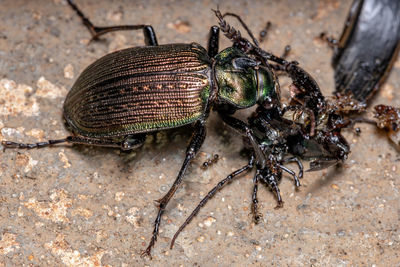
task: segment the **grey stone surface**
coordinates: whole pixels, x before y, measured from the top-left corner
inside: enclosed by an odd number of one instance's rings
[[[200,154],[190,167],[182,187],[170,203],[162,220],[160,237],[153,251],[153,260],[139,257],[150,238],[156,213],[155,201],[161,197],[173,182],[181,165],[187,141],[190,136],[190,128],[158,134],[156,140],[148,140],[143,148],[131,153],[123,153],[118,150],[83,146],[65,146],[25,151],[8,150],[0,153],[0,266],[219,266],[395,266],[400,260],[400,204],[399,153],[382,133],[367,125],[360,125],[362,132],[358,137],[350,131],[345,133],[353,151],[343,166],[305,174],[300,190],[296,191],[289,176],[285,176],[280,186],[285,203],[283,208],[275,210],[276,202],[272,194],[264,187],[259,190],[260,211],[264,216],[259,226],[251,223],[250,208],[253,173],[246,174],[215,196],[179,237],[173,250],[169,250],[169,243],[174,233],[198,202],[219,180],[246,163],[246,158],[241,157],[242,140],[223,124],[213,113],[208,123],[208,135]],[[65,137],[69,133],[64,127],[62,117],[63,99],[80,72],[94,60],[114,50],[144,44],[141,32],[115,32],[88,45],[90,35],[74,12],[62,0],[44,1],[2,0],[0,4],[0,139],[29,142]],[[219,6],[221,10],[238,13],[257,34],[269,20],[273,23],[268,39],[261,44],[264,49],[280,54],[287,43],[293,46],[289,58],[297,61],[316,78],[324,93],[328,95],[333,91],[333,72],[330,65],[331,50],[317,38],[322,31],[339,36],[351,1],[341,0],[317,1],[81,1],[75,1],[96,25],[108,25],[145,23],[154,25],[159,43],[196,42],[206,46],[209,27],[217,23],[211,8]],[[400,106],[400,65],[397,61],[389,78],[373,102]],[[199,166],[214,153],[218,153],[222,159],[204,172]],[[281,90],[287,99],[289,80],[281,78]],[[222,36],[221,49],[231,44]],[[237,115],[244,118],[250,114],[250,109]],[[234,27],[241,28],[230,18]]]

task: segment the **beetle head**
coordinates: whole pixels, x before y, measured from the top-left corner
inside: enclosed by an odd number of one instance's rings
[[[279,88],[275,76],[272,71],[265,67],[260,65],[258,61],[250,57],[238,49],[233,47],[230,47],[220,52],[215,58],[216,60],[215,70],[216,80],[219,90],[218,89],[219,101],[227,103],[238,109],[251,107],[257,103],[261,103],[268,102],[274,105],[279,102]]]

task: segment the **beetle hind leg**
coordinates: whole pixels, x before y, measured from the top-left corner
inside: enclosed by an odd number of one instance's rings
[[[62,143],[80,144],[107,147],[112,147],[119,148],[122,150],[131,150],[137,148],[143,144],[145,140],[146,135],[144,134],[127,136],[120,141],[116,141],[109,139],[102,139],[92,138],[80,136],[67,136],[66,138],[53,140],[48,140],[43,142],[31,143],[21,143],[9,141],[1,141],[4,150],[10,148],[25,149],[42,148]]]
[[[65,143],[69,142],[68,139],[70,136],[62,139],[52,140],[48,140],[44,142],[30,143],[20,143],[9,141],[2,141],[1,143],[3,147],[3,150],[10,148],[25,149],[41,148],[61,143]]]
[[[107,33],[115,31],[130,30],[138,30],[142,29],[144,34],[145,40],[145,44],[151,46],[157,46],[158,44],[155,32],[151,25],[137,24],[139,25],[122,25],[102,27],[98,27],[93,24],[84,14],[77,6],[72,0],[66,0],[71,7],[78,15],[82,20],[83,24],[87,27],[90,32],[92,36],[92,40],[97,40],[101,36]]]

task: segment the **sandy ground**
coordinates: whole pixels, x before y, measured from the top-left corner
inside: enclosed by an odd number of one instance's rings
[[[362,132],[359,137],[350,131],[345,133],[353,151],[343,166],[305,174],[300,190],[296,191],[290,177],[285,176],[280,186],[285,203],[283,208],[275,210],[276,201],[267,188],[259,190],[260,209],[264,218],[258,226],[251,222],[250,207],[253,173],[246,174],[215,196],[179,237],[173,250],[168,249],[171,237],[198,202],[219,180],[246,163],[246,158],[241,157],[242,140],[212,114],[208,124],[208,135],[199,155],[189,169],[182,187],[170,203],[162,220],[160,237],[153,251],[153,260],[139,257],[150,238],[156,213],[155,200],[165,194],[179,170],[191,128],[159,134],[155,140],[148,140],[143,148],[130,153],[123,153],[118,150],[83,146],[62,146],[37,150],[0,152],[0,266],[241,266],[400,266],[400,204],[399,153],[382,133],[367,125],[360,125]],[[113,50],[143,44],[142,32],[122,32],[110,34],[102,42],[88,43],[90,36],[73,11],[62,0],[44,1],[0,0],[0,140],[36,142],[49,138],[54,139],[68,135],[62,120],[63,99],[81,71],[94,60]],[[75,1],[97,25],[148,23],[154,25],[159,43],[196,42],[206,46],[209,27],[217,23],[211,9],[219,5],[220,10],[239,13],[257,34],[269,20],[274,24],[267,40],[261,44],[264,49],[280,54],[287,43],[294,48],[289,58],[297,61],[315,77],[327,95],[333,91],[333,74],[330,64],[331,50],[315,38],[323,31],[339,36],[350,4],[346,0],[316,1],[135,1]],[[400,106],[400,64],[398,60],[389,78],[373,102]],[[200,169],[201,163],[217,152],[222,159],[206,171]],[[283,95],[287,96],[288,79],[281,79]],[[222,37],[221,48],[229,46],[229,42]],[[237,115],[244,118],[250,114],[249,110]]]

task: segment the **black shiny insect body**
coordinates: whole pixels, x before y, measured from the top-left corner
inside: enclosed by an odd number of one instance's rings
[[[362,122],[375,125],[379,128],[388,131],[389,138],[397,145],[399,145],[399,138],[397,132],[396,126],[399,122],[397,115],[398,108],[392,107],[385,105],[378,105],[374,107],[374,114],[376,121],[360,117],[359,113],[364,112],[368,102],[373,97],[385,80],[389,73],[397,57],[400,47],[400,2],[396,0],[354,0],[351,7],[340,38],[337,40],[332,37],[327,38],[325,33],[321,34],[321,37],[329,42],[334,50],[334,54],[332,58],[332,65],[335,71],[335,89],[334,93],[339,101],[350,99],[359,103],[351,108],[352,114],[349,116],[353,122]],[[349,110],[341,109],[348,113]]]
[[[366,102],[371,98],[385,79],[395,60],[400,49],[400,2],[397,0],[354,0],[352,5],[340,39],[334,43],[334,55],[332,60],[332,64],[335,70],[335,82],[336,92],[343,93],[351,93],[355,99],[361,102]]]

